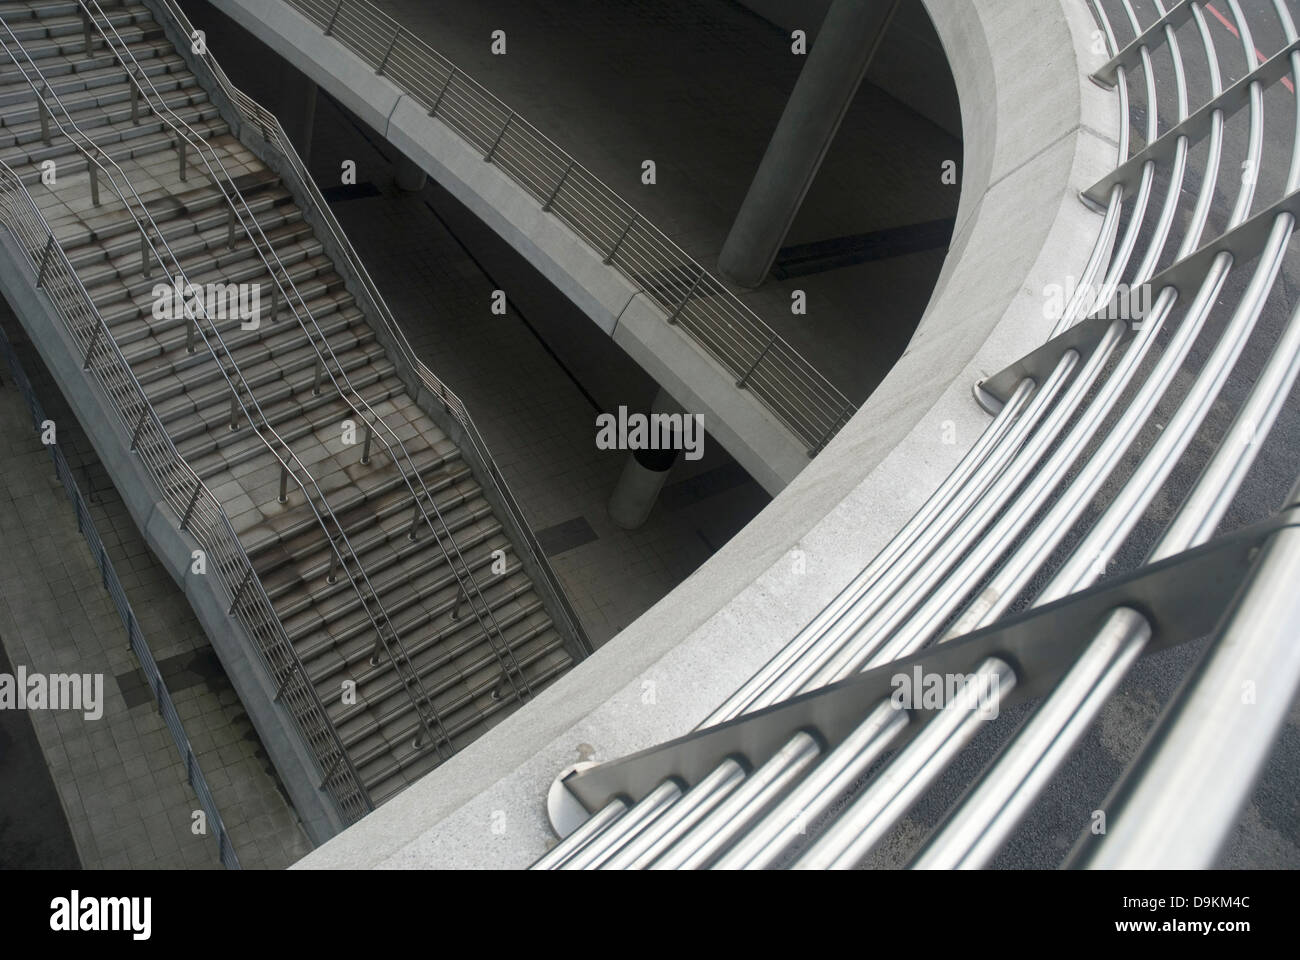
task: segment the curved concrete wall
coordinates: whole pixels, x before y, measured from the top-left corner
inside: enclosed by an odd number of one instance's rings
[[[545,792],[561,769],[581,758],[611,759],[681,735],[697,724],[794,635],[873,557],[973,444],[989,420],[972,398],[971,386],[1046,341],[1053,321],[1044,318],[1043,288],[1081,271],[1098,236],[1101,218],[1084,207],[1076,195],[1115,165],[1118,114],[1111,97],[1086,79],[1105,57],[1090,53],[1094,23],[1080,0],[925,0],[959,85],[965,134],[962,197],[951,252],[924,318],[899,364],[831,445],[750,524],[696,573],[601,650],[516,714],[398,797],[303,860],[303,867],[524,867],[555,842],[545,817]]]

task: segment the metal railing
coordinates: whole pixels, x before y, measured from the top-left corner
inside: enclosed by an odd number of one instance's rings
[[[272,323],[279,321],[275,304],[283,301],[304,333],[317,361],[313,394],[319,394],[326,377],[357,420],[365,424],[367,436],[361,459],[368,460],[373,440],[377,438],[412,497],[413,515],[410,537],[421,519],[434,535],[434,541],[458,585],[458,595],[464,595],[502,671],[502,683],[514,687],[514,696],[522,700],[532,689],[473,574],[473,568],[452,535],[432,493],[425,484],[405,444],[374,407],[356,389],[292,277],[292,271],[283,263],[217,152],[193,127],[171,110],[98,3],[80,4],[86,24],[94,27],[122,65],[135,97],[142,100],[177,136],[184,164],[188,162],[189,150],[202,162],[209,180],[225,202],[229,215],[228,244],[233,246],[239,234],[245,236],[272,279]],[[358,594],[368,614],[372,602],[384,624],[375,624],[376,636],[372,662],[391,640],[398,657],[389,656],[430,741],[422,747],[442,754],[444,743],[450,744],[450,735],[407,651],[400,632],[393,625],[343,529],[322,499],[323,508],[330,517],[332,528],[321,527],[326,536],[337,529],[335,536],[357,568],[368,595]],[[416,735],[416,750],[421,749],[422,736]]]
[[[0,203],[4,221],[31,266],[35,285],[45,292],[75,347],[82,352],[83,369],[102,391],[107,405],[166,502],[174,510],[182,530],[189,532],[204,550],[230,613],[245,630],[258,660],[272,682],[293,723],[316,762],[321,786],[345,822],[352,822],[373,808],[369,799],[229,519],[220,504],[178,451],[57,239],[19,176],[6,165],[0,165]],[[143,263],[165,262],[140,221]],[[112,177],[85,148],[78,147],[92,167],[101,170],[113,185]],[[212,351],[207,335],[190,316],[191,327]],[[5,43],[15,64],[22,65]]]
[[[187,347],[193,350],[195,338],[201,339],[230,391],[232,432],[244,422],[280,466],[280,503],[288,502],[288,480],[294,480],[335,559],[333,570],[342,570],[357,597],[374,637],[370,663],[377,666],[381,649],[399,677],[423,733],[417,733],[415,748],[420,749],[423,735],[429,738],[423,749],[433,749],[443,756],[443,743],[450,745],[450,737],[378,594],[312,472],[299,459],[288,442],[273,427],[214,321],[208,331],[198,321],[210,320],[203,305],[187,313]],[[187,289],[191,283],[164,232],[117,163],[84,134],[7,23],[1,23],[9,39],[0,41],[33,91],[42,120],[42,140],[51,143],[51,122],[88,161],[94,206],[103,202],[98,188],[101,174],[141,231],[143,277],[150,277],[153,262],[173,267],[168,276]],[[261,582],[252,565],[235,593],[236,602],[253,581]],[[188,153],[179,138],[176,142],[182,180],[188,165]],[[351,757],[336,758],[324,774],[327,781],[344,759],[351,766]],[[373,806],[363,781],[357,777],[367,808]],[[91,33],[86,29],[86,53],[90,55]],[[52,111],[47,98],[52,99],[63,119]],[[132,116],[137,123],[140,118],[137,103]],[[15,51],[15,47],[29,65],[25,68]]]
[[[159,712],[186,767],[187,781],[195,791],[217,841],[220,862],[228,869],[240,869],[238,858],[211,791],[132,607],[99,535],[88,506],[58,443],[45,445],[53,463],[56,475],[74,508],[78,528],[96,561],[104,588],[110,596],[127,633],[128,646],[138,657],[148,685],[157,702]],[[39,431],[46,420],[45,412],[7,336],[0,328],[0,353],[4,356],[13,379],[29,410],[34,427]]]
[[[997,706],[1032,688],[1042,701],[923,847],[913,867],[982,867],[997,854],[1155,635],[1170,633],[1168,611],[1198,585],[1165,581],[1150,603],[1121,603],[1084,612],[1121,546],[1147,543],[1138,527],[1181,463],[1200,474],[1138,572],[1202,558],[1300,374],[1300,309],[1295,306],[1259,370],[1242,374],[1250,390],[1225,435],[1202,428],[1257,328],[1300,214],[1300,113],[1289,107],[1290,159],[1274,200],[1261,208],[1264,86],[1288,78],[1300,90],[1300,41],[1286,0],[1270,3],[1278,34],[1273,58],[1257,62],[1254,23],[1230,0],[1236,55],[1218,50],[1200,0],[1153,4],[1144,26],[1132,0],[1091,0],[1111,50],[1119,49],[1107,7],[1120,12],[1134,38],[1095,79],[1116,88],[1121,120],[1116,171],[1084,194],[1105,215],[1083,278],[1048,343],[979,387],[995,418],[964,459],[876,558],[801,632],[688,738],[572,777],[571,783],[610,782],[607,767],[622,769],[627,784],[669,755],[673,770],[615,796],[536,864],[540,868],[854,867],[875,849],[998,710],[970,710],[961,698],[934,713],[897,707],[888,699],[856,699],[852,724],[842,716],[772,728],[802,703],[925,652],[958,668],[970,690]],[[1206,660],[1118,789],[1108,835],[1083,837],[1069,863],[1111,866],[1209,866],[1229,832],[1300,684],[1294,630],[1295,600],[1281,594],[1300,572],[1294,527],[1299,485],[1284,505],[1290,512],[1251,549],[1245,596],[1235,600]],[[1034,672],[1032,643],[1016,658],[981,642],[1020,606],[1028,616],[1056,613],[1085,636],[1057,676]],[[707,738],[732,736],[740,726],[772,738],[771,748],[683,773]],[[1208,95],[1194,112],[1178,28],[1189,25],[1206,58]],[[1247,110],[1243,168],[1223,178],[1226,114]],[[1267,704],[1240,711],[1238,678],[1268,675],[1275,691]],[[1156,294],[1146,315],[1115,319],[1121,285]],[[1144,145],[1130,156],[1131,85],[1145,105]],[[1233,270],[1245,275],[1245,286],[1213,316]],[[1205,166],[1190,178],[1191,144],[1208,137]],[[1243,58],[1242,78],[1225,89],[1222,76]],[[1218,237],[1203,241],[1212,214],[1227,224]],[[1163,201],[1153,205],[1158,172],[1168,180]],[[1197,342],[1206,353],[1198,366],[1186,363]],[[1203,458],[1192,443],[1200,436],[1215,452]],[[1171,99],[1173,118],[1162,135],[1159,122]],[[1222,210],[1215,203],[1220,188],[1232,199]]]
[[[677,327],[780,420],[815,456],[857,410],[814,366],[704,268],[588,170],[480,84],[368,0],[284,0],[429,110],[429,116],[443,122],[590,246],[608,264],[641,289]]]
[[[477,427],[461,399],[420,360],[360,258],[275,115],[271,113],[233,84],[210,52],[194,55],[249,128],[258,132],[288,166],[295,182],[301,187],[304,202],[327,233],[334,249],[340,252],[362,289],[366,317],[381,327],[409,370],[463,430],[463,437],[486,472],[498,502],[506,509],[529,557],[534,572],[545,580],[563,633],[572,638],[579,653],[590,653],[593,649],[577,615],[534,534],[528,520],[491,455]],[[191,36],[195,29],[182,9],[172,0],[151,0],[149,5],[174,23],[182,36]]]

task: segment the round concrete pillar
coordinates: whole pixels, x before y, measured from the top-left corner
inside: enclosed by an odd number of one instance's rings
[[[680,453],[680,436],[676,436],[674,449],[649,449],[633,451],[628,457],[622,474],[608,504],[608,515],[617,525],[626,529],[637,529],[645,523]],[[685,414],[683,409],[666,390],[660,387],[651,405],[651,413]]]
[[[614,523],[625,529],[637,529],[646,522],[679,454],[677,450],[636,450],[629,455],[619,481],[609,501],[608,512]]]
[[[419,192],[426,186],[427,176],[423,169],[402,155],[396,164],[394,176],[395,182],[399,189],[408,192]]]

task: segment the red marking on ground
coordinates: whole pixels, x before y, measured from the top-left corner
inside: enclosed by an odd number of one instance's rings
[[[1206,9],[1235,37],[1240,38],[1240,34],[1237,28],[1234,24],[1215,8],[1213,4],[1206,4]],[[1289,79],[1283,77],[1282,82],[1286,89],[1294,95],[1295,89],[1293,82]],[[1255,52],[1259,63],[1264,63],[1267,59],[1263,53],[1256,48]]]

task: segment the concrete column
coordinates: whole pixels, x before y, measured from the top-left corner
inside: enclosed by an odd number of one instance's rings
[[[409,192],[419,192],[426,186],[427,176],[424,170],[403,155],[399,155],[395,168],[395,182],[399,189]]]
[[[762,285],[811,185],[840,124],[899,5],[901,0],[833,0],[742,206],[721,251],[718,267],[723,276],[745,287]]]
[[[647,520],[668,477],[680,454],[680,449],[666,450],[637,450],[630,453],[621,476],[608,504],[608,512],[612,522],[625,529],[638,529]],[[652,405],[652,413],[683,413],[681,409],[667,392],[660,389]]]

